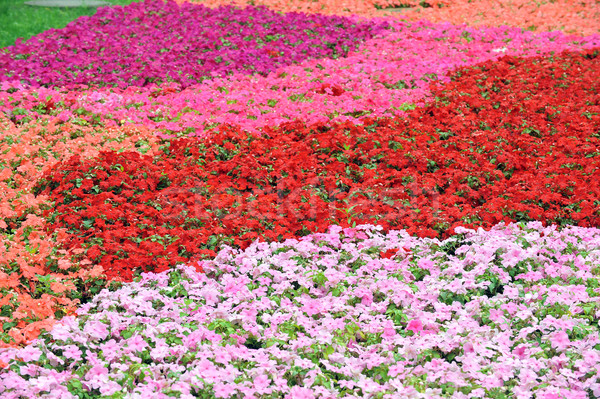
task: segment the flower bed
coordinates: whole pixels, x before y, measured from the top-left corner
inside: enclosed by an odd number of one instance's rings
[[[537,35],[514,28],[470,28],[445,24],[395,22],[388,24],[388,28],[344,57],[306,60],[297,65],[283,66],[264,76],[241,73],[225,76],[215,71],[216,77],[183,89],[182,85],[174,82],[146,87],[112,88],[90,88],[71,90],[60,88],[33,88],[12,82],[0,83],[0,110],[16,123],[35,121],[69,122],[85,126],[102,126],[106,127],[139,126],[160,130],[164,137],[188,135],[205,136],[212,128],[225,123],[237,125],[253,133],[259,133],[264,126],[271,126],[299,119],[309,124],[332,121],[361,123],[364,118],[400,116],[408,109],[430,98],[429,86],[432,81],[447,81],[449,73],[457,68],[497,59],[505,55],[520,56],[535,56],[570,50],[600,47],[600,35],[582,38],[568,36],[555,32]],[[44,74],[56,74],[50,67],[43,67]],[[155,76],[165,75],[166,69]]]
[[[301,62],[306,59],[344,56],[361,41],[370,38],[385,28],[385,24],[354,21],[345,17],[325,16],[289,13],[282,16],[265,8],[246,8],[241,10],[226,5],[215,10],[201,6],[186,4],[179,6],[174,2],[154,0],[127,6],[105,7],[92,17],[82,17],[60,30],[49,30],[25,42],[19,42],[0,53],[0,74],[4,81],[18,81],[33,86],[53,86],[72,87],[93,85],[122,87],[147,85],[152,82],[171,81],[186,86],[217,76],[238,72],[266,74],[280,66]]]
[[[433,7],[411,7],[398,16],[411,20],[445,21],[455,24],[461,24],[465,23],[471,26],[500,26],[504,25],[517,26],[532,31],[538,32],[560,30],[570,34],[588,35],[600,33],[600,4],[594,0],[560,0],[542,1],[520,0],[493,0],[447,0],[440,2],[429,2]]]
[[[600,222],[599,183],[600,111],[600,58],[597,50],[543,58],[520,59],[508,57],[457,72],[452,82],[433,91],[437,101],[414,110],[403,119],[374,121],[367,126],[321,124],[309,126],[297,123],[266,130],[262,136],[252,136],[235,127],[223,127],[208,141],[187,140],[172,141],[153,157],[135,152],[102,153],[96,159],[83,160],[77,156],[49,171],[34,191],[48,196],[55,205],[49,215],[48,231],[64,229],[67,249],[80,249],[111,278],[130,280],[136,271],[162,271],[178,263],[214,253],[223,242],[245,247],[256,239],[279,240],[313,232],[322,232],[331,224],[376,223],[386,228],[402,228],[415,235],[447,237],[459,226],[490,228],[500,222],[540,220],[546,223],[598,226]]]
[[[598,230],[581,226],[599,227],[600,36],[574,37],[558,32],[535,34],[516,28],[470,27],[439,23],[280,13],[265,8],[201,7],[152,1],[108,10],[0,52],[0,290],[0,346],[22,346],[39,336],[41,340],[22,349],[0,349],[0,397],[69,397],[347,397],[451,397],[586,398],[600,395],[596,377],[600,356],[598,320]],[[80,45],[91,51],[76,60],[68,53]],[[428,11],[460,6],[437,2]],[[327,6],[334,2],[312,1],[309,8]],[[545,28],[564,21],[552,16]],[[90,39],[82,42],[68,32]]]
[[[0,327],[0,347],[7,345],[23,344],[37,337],[42,329],[49,329],[57,318],[74,312],[80,300],[97,292],[105,285],[102,275],[102,268],[88,265],[86,260],[72,262],[73,254],[62,248],[63,231],[46,232],[46,221],[42,216],[43,210],[53,205],[43,196],[36,196],[31,192],[35,184],[45,171],[54,164],[75,154],[86,157],[93,157],[103,150],[136,150],[151,154],[158,149],[157,139],[149,129],[93,129],[67,123],[58,125],[52,123],[32,124],[18,128],[8,121],[0,119]]]
[[[112,292],[104,291],[82,308],[77,318],[69,317],[30,347],[3,353],[2,360],[11,362],[8,371],[0,375],[2,396],[8,399],[29,396],[75,398],[84,395],[96,397],[234,397],[339,398],[448,397],[553,397],[586,398],[600,395],[596,372],[600,364],[598,346],[600,235],[597,229],[570,228],[562,231],[532,223],[527,226],[497,227],[488,232],[460,230],[461,234],[445,241],[413,238],[404,232],[379,233],[371,227],[352,229],[332,228],[329,233],[274,244],[256,243],[243,252],[225,248],[214,260],[201,263],[206,275],[186,266],[160,274],[144,274],[141,280]]]
[[[587,35],[600,33],[600,6],[596,0],[553,0],[547,1],[517,0],[358,0],[251,0],[190,0],[189,1],[213,7],[225,4],[233,4],[243,7],[249,3],[266,6],[283,12],[298,11],[302,12],[343,15],[359,15],[372,18],[384,15],[396,19],[403,19],[415,21],[424,20],[439,22],[448,22],[459,25],[464,24],[472,26],[499,26],[508,25],[538,32],[560,30],[570,34]],[[177,0],[183,2],[187,0]]]

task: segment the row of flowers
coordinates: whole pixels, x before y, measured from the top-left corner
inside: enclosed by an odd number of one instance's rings
[[[306,59],[344,56],[362,40],[370,38],[385,28],[386,23],[362,22],[343,17],[289,13],[282,15],[263,7],[259,8],[251,7],[240,10],[228,5],[214,10],[200,5],[185,4],[179,7],[174,1],[149,0],[142,3],[135,2],[125,7],[105,7],[91,17],[82,17],[62,29],[48,30],[25,42],[18,42],[0,52],[0,75],[3,81],[18,81],[33,86],[76,87],[82,85],[114,86],[119,87],[144,86],[152,82],[172,81],[186,86],[217,76],[237,72],[267,74],[279,66],[297,63]]]
[[[47,211],[48,231],[65,230],[64,242],[67,249],[81,251],[81,255],[102,266],[110,279],[130,280],[137,271],[160,271],[202,255],[213,256],[223,242],[244,248],[258,238],[273,241],[324,230],[331,224],[346,225],[372,223],[422,236],[449,237],[457,226],[489,228],[500,222],[537,220],[547,223],[593,226],[600,225],[600,151],[600,57],[597,50],[584,53],[567,53],[549,58],[507,58],[458,71],[452,82],[434,90],[437,101],[409,112],[405,118],[371,121],[361,127],[348,123],[305,126],[301,121],[265,130],[260,137],[245,133],[239,127],[223,126],[209,140],[183,139],[168,142],[158,155],[141,155],[137,152],[105,152],[92,159],[73,158],[55,166],[35,187],[34,193],[48,195],[54,206]]]
[[[535,35],[516,28],[471,28],[446,24],[392,22],[362,23],[345,19],[343,24],[332,17],[315,17],[314,24],[322,24],[321,35],[331,30],[353,40],[366,39],[356,50],[350,47],[346,57],[309,59],[317,56],[263,58],[261,71],[273,70],[264,76],[236,71],[237,64],[213,68],[208,76],[196,64],[198,57],[215,51],[180,56],[179,61],[209,80],[193,85],[181,77],[170,77],[180,66],[163,61],[154,68],[127,66],[127,75],[136,76],[145,81],[170,78],[171,82],[140,87],[128,78],[122,79],[102,62],[107,56],[95,51],[85,54],[98,59],[82,62],[86,65],[101,65],[75,77],[70,76],[80,58],[79,53],[61,66],[43,59],[54,59],[57,50],[44,43],[51,40],[60,51],[82,47],[73,37],[63,44],[55,39],[69,32],[48,33],[46,38],[35,39],[7,51],[4,73],[18,67],[35,74],[50,88],[34,88],[15,81],[0,82],[0,110],[14,123],[45,120],[75,123],[84,126],[118,127],[136,125],[160,130],[164,137],[187,135],[203,136],[212,128],[224,123],[235,124],[255,134],[265,126],[271,126],[297,119],[312,123],[334,121],[360,123],[366,117],[399,116],[415,105],[430,98],[429,86],[432,81],[447,81],[448,73],[458,68],[500,58],[504,55],[533,56],[600,46],[600,36],[572,37],[556,32]],[[97,38],[85,41],[90,49],[113,48],[95,39],[111,36],[112,30],[120,29],[115,21],[105,26],[101,24],[108,14],[115,18],[120,14],[116,10],[89,18],[94,21],[73,23],[69,29],[89,31],[88,25],[102,25]],[[243,12],[224,7],[212,11],[215,22],[253,15],[259,20],[275,21],[277,16],[265,9],[248,7]],[[142,18],[138,9],[130,9],[130,19],[138,18],[141,25],[147,19],[153,20],[152,7],[177,19],[186,13],[153,2]],[[98,83],[104,81],[135,85],[127,88],[96,88],[66,89],[53,84]],[[168,35],[154,34],[150,47],[162,48],[173,46]],[[295,30],[272,22],[272,34],[285,34]],[[148,46],[142,37],[133,37],[132,52],[141,45]],[[245,35],[231,30],[228,41],[238,42]],[[144,50],[146,59],[167,56]],[[119,62],[128,65],[133,55],[125,53]],[[319,55],[330,56],[328,48],[321,47]],[[294,16],[307,24],[310,17]],[[296,50],[282,42],[282,49]],[[300,63],[285,66],[290,59]],[[30,58],[14,60],[30,53]],[[296,21],[299,33],[303,25]],[[247,51],[239,51],[239,55],[245,57]]]
[[[69,317],[29,347],[2,352],[0,359],[9,363],[8,370],[0,375],[0,394],[6,399],[26,397],[65,398],[99,397],[158,398],[230,397],[307,399],[314,398],[509,398],[587,398],[600,396],[597,374],[600,364],[598,326],[600,311],[598,276],[600,237],[598,229],[569,228],[562,231],[532,223],[497,227],[488,232],[460,229],[460,234],[444,241],[416,238],[398,230],[383,234],[368,225],[354,229],[334,227],[327,233],[279,243],[256,243],[244,251],[224,248],[214,260],[201,262],[204,273],[182,265],[169,272],[143,274],[140,280],[112,291],[104,290],[80,310],[77,318]]]
[[[525,0],[312,0],[193,0],[191,1],[213,7],[229,4],[243,7],[249,4],[263,5],[278,11],[287,12],[319,13],[332,15],[358,15],[369,18],[384,16],[391,18],[415,21],[424,20],[435,22],[448,22],[456,25],[467,24],[471,26],[503,26],[507,25],[538,32],[561,30],[569,34],[588,35],[600,33],[600,6],[596,0],[555,0],[547,1]]]

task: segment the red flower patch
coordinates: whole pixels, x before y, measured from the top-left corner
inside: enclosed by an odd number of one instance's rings
[[[539,220],[548,223],[598,226],[600,206],[600,60],[597,51],[534,59],[507,58],[457,72],[453,82],[435,92],[437,99],[432,105],[414,111],[406,119],[370,121],[361,127],[350,124],[306,126],[299,121],[268,130],[262,137],[251,136],[234,127],[225,127],[207,143],[188,139],[166,143],[162,155],[154,158],[133,153],[104,153],[90,161],[76,157],[54,168],[38,186],[37,192],[51,195],[57,206],[48,213],[50,228],[65,227],[69,230],[67,247],[85,247],[87,256],[104,267],[109,277],[131,278],[136,271],[160,271],[178,263],[214,254],[222,243],[244,247],[256,239],[279,240],[325,230],[329,225],[380,224],[386,229],[407,229],[412,235],[448,237],[456,226],[490,227],[499,222]]]

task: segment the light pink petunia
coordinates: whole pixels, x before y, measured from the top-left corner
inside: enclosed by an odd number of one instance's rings
[[[550,337],[551,342],[552,346],[558,350],[562,351],[569,347],[570,345],[570,341],[567,333],[563,330],[559,330],[551,334]]]

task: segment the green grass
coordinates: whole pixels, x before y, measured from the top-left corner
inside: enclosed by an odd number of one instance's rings
[[[26,0],[0,0],[0,48],[14,44],[17,38],[21,37],[26,40],[35,35],[51,28],[62,28],[72,21],[83,15],[92,15],[96,12],[96,8],[92,7],[65,8],[47,7],[33,7],[25,4]],[[126,5],[138,0],[103,0],[109,3],[117,5]]]

